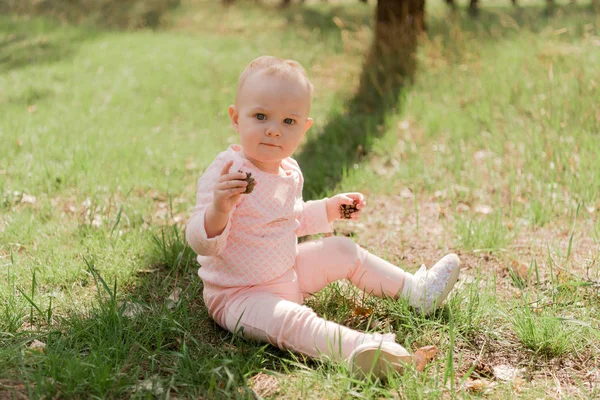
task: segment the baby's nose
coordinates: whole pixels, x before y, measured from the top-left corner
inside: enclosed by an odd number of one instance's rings
[[[275,126],[271,125],[267,128],[266,132],[267,136],[272,137],[280,137],[281,135],[279,129]]]

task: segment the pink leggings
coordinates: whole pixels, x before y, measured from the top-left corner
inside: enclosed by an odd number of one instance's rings
[[[325,356],[335,359],[347,359],[351,352],[361,343],[372,340],[382,340],[382,335],[360,332],[321,318],[311,309],[302,305],[304,299],[322,289],[331,282],[347,279],[363,291],[379,296],[397,297],[403,287],[406,273],[401,269],[370,253],[346,237],[329,237],[323,239],[299,244],[295,265],[283,275],[269,282],[254,286],[228,288],[205,284],[204,299],[210,314],[219,325],[232,332],[241,333],[244,337],[270,343],[282,349],[287,349],[314,357]]]

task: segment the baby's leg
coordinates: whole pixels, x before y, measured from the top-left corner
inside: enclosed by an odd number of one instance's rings
[[[361,290],[381,297],[384,295],[396,298],[403,289],[407,277],[413,277],[400,268],[370,253],[346,237],[334,236],[318,240],[303,243],[298,246],[298,254],[296,258],[296,267],[300,288],[304,296],[306,297],[322,289],[332,282],[344,279],[348,279]]]
[[[295,266],[301,291],[305,297],[318,291],[331,282],[342,279],[348,279],[361,290],[381,297],[384,295],[395,298],[399,296],[407,298],[412,306],[426,313],[431,312],[443,302],[456,282],[460,269],[460,261],[455,254],[450,254],[444,257],[429,270],[423,267],[414,275],[406,272],[400,268],[370,253],[346,237],[331,237],[320,240],[304,243],[298,246],[298,253]]]
[[[363,333],[324,319],[318,316],[312,309],[285,299],[270,293],[257,292],[231,299],[226,306],[225,317],[226,328],[233,332],[239,332],[247,338],[270,343],[282,349],[287,349],[307,355],[315,358],[325,356],[335,360],[347,359],[354,350],[363,343],[382,342],[393,342],[393,338],[376,333],[372,334]],[[395,343],[388,344],[397,348],[398,352],[406,351],[399,345]]]

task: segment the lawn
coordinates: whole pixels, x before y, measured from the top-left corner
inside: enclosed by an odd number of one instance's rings
[[[469,17],[462,2],[454,13],[439,1],[428,4],[428,33],[419,43],[415,81],[403,88],[395,101],[375,109],[355,107],[363,61],[372,37],[374,5],[351,0],[297,4],[288,9],[245,1],[226,9],[210,0],[182,0],[180,5],[164,11],[155,29],[126,27],[95,16],[72,23],[53,15],[0,14],[0,398],[118,398],[122,397],[233,398],[600,398],[600,83],[600,17],[587,2],[560,3],[550,12],[542,1],[524,1],[517,10],[507,1],[482,2],[479,17]],[[405,302],[362,295],[343,284],[334,284],[308,301],[320,315],[358,329],[397,333],[397,340],[409,349],[435,344],[441,352],[423,374],[410,369],[383,382],[353,380],[344,364],[312,360],[234,336],[213,324],[203,305],[196,261],[182,233],[195,199],[196,180],[217,154],[237,140],[227,114],[241,69],[261,53],[295,59],[305,65],[316,89],[312,112],[315,122],[297,156],[306,176],[305,198],[309,199],[346,191],[363,191],[369,203],[360,222],[338,222],[335,234],[349,236],[365,248],[414,273],[421,264],[431,265],[446,252],[456,252],[464,262],[459,284],[444,308],[428,318],[411,310]]]

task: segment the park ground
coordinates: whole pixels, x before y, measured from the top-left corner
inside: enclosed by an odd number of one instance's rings
[[[356,99],[364,58],[373,37],[373,5],[353,1],[310,2],[283,10],[270,3],[241,2],[227,9],[206,0],[185,0],[158,13],[130,10],[131,18],[115,20],[91,13],[74,22],[60,14],[0,14],[0,398],[432,398],[600,398],[600,27],[600,18],[587,2],[560,2],[551,10],[542,1],[528,1],[513,9],[509,1],[482,2],[479,17],[468,16],[463,3],[453,12],[440,2],[427,4],[428,33],[419,41],[417,74],[385,108],[356,110]],[[196,181],[218,152],[237,140],[226,116],[240,70],[253,58],[264,53],[293,58],[305,65],[316,89],[312,115],[315,122],[297,156],[307,178],[305,198],[316,198],[344,191],[361,191],[368,198],[361,222],[338,222],[335,234],[348,236],[364,247],[411,272],[453,251],[464,261],[460,280],[446,305],[432,316],[419,315],[402,301],[367,296],[340,282],[317,294],[308,302],[320,315],[358,329],[393,333],[407,349],[435,344],[440,353],[423,374],[410,368],[383,381],[354,381],[343,363],[311,360],[231,335],[212,323],[203,305],[196,261],[182,234],[194,200]]]

